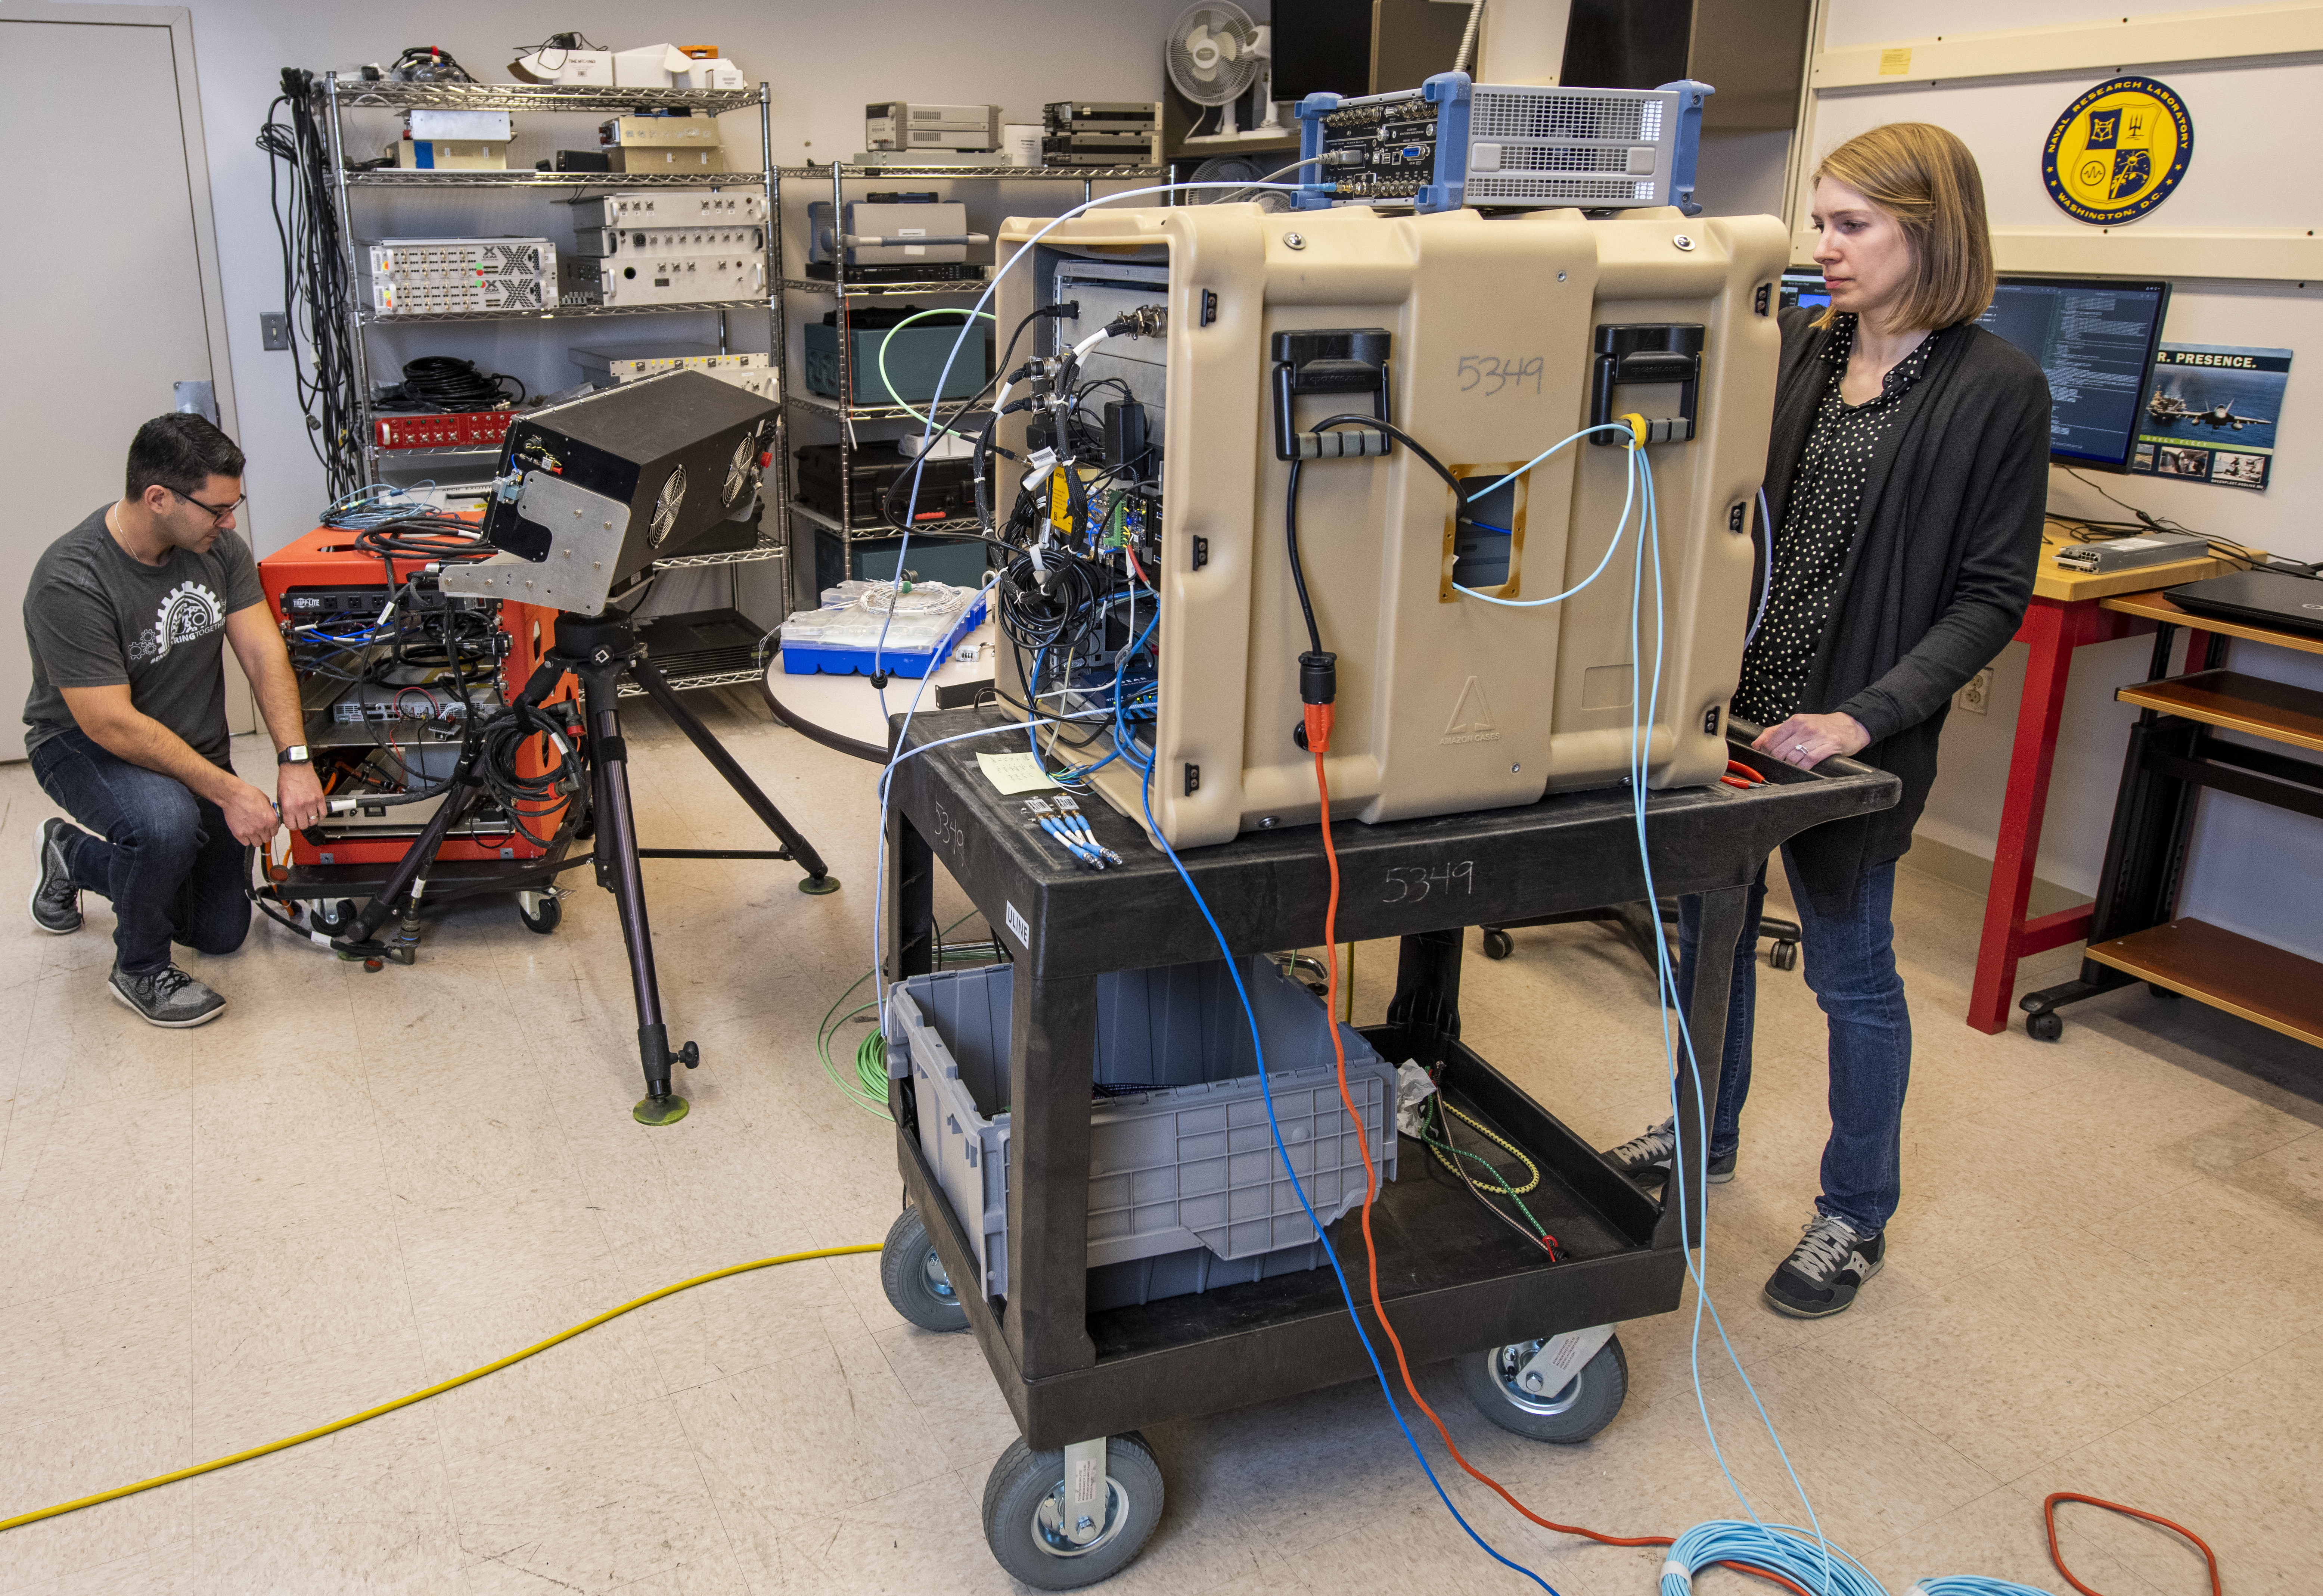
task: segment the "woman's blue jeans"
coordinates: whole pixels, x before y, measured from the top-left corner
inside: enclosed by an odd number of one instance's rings
[[[1865,868],[1846,913],[1817,915],[1786,848],[1782,855],[1801,925],[1804,977],[1829,1022],[1829,1106],[1833,1127],[1822,1159],[1819,1211],[1838,1216],[1866,1235],[1881,1232],[1900,1202],[1900,1124],[1911,1064],[1910,1017],[1893,952],[1894,861]],[[1758,929],[1767,890],[1764,866],[1747,896],[1744,924],[1733,953],[1731,1000],[1718,1069],[1719,1088],[1708,1151],[1714,1159],[1735,1151],[1751,1075]],[[1682,1014],[1690,1004],[1700,937],[1701,900],[1680,899],[1678,998]],[[1696,1054],[1708,1066],[1706,1047]]]

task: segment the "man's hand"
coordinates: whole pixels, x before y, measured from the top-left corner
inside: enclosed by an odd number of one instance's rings
[[[1825,714],[1794,714],[1777,726],[1765,729],[1751,745],[1753,748],[1803,768],[1809,768],[1831,757],[1850,756],[1862,750],[1871,740],[1867,730],[1851,717],[1841,713]]]
[[[294,830],[303,830],[319,823],[326,812],[326,801],[312,765],[303,763],[280,766],[278,770],[277,802],[281,821]]]
[[[272,803],[260,788],[237,779],[234,787],[226,793],[220,805],[232,835],[243,845],[263,848],[270,843],[280,825]]]

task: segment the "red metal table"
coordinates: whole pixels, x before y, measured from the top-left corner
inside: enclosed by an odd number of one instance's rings
[[[2030,606],[2015,637],[2030,649],[1967,1022],[1978,1031],[1996,1034],[2006,1027],[2012,1009],[2017,964],[2024,959],[2085,939],[2091,922],[2090,905],[2026,918],[2037,858],[2046,802],[2073,655],[2081,647],[2153,631],[2152,618],[2105,606],[2105,600],[2200,580],[2235,568],[2224,561],[2208,557],[2112,574],[2071,573],[2055,565],[2050,553],[2069,540],[2052,527]],[[2208,653],[2208,635],[2191,630],[2188,641],[2190,669]]]

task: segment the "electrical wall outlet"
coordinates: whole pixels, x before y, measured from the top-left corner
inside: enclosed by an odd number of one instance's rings
[[[282,312],[261,312],[262,350],[270,351],[288,350],[290,346],[289,315]]]
[[[1988,666],[1979,672],[1955,693],[1953,702],[1962,711],[1983,715],[1988,713],[1993,670]]]

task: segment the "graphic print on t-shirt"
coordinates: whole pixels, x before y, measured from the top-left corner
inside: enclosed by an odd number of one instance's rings
[[[128,651],[133,663],[165,658],[173,646],[193,642],[223,626],[224,608],[217,595],[203,583],[188,581],[172,590],[159,607],[154,627],[133,636]]]

